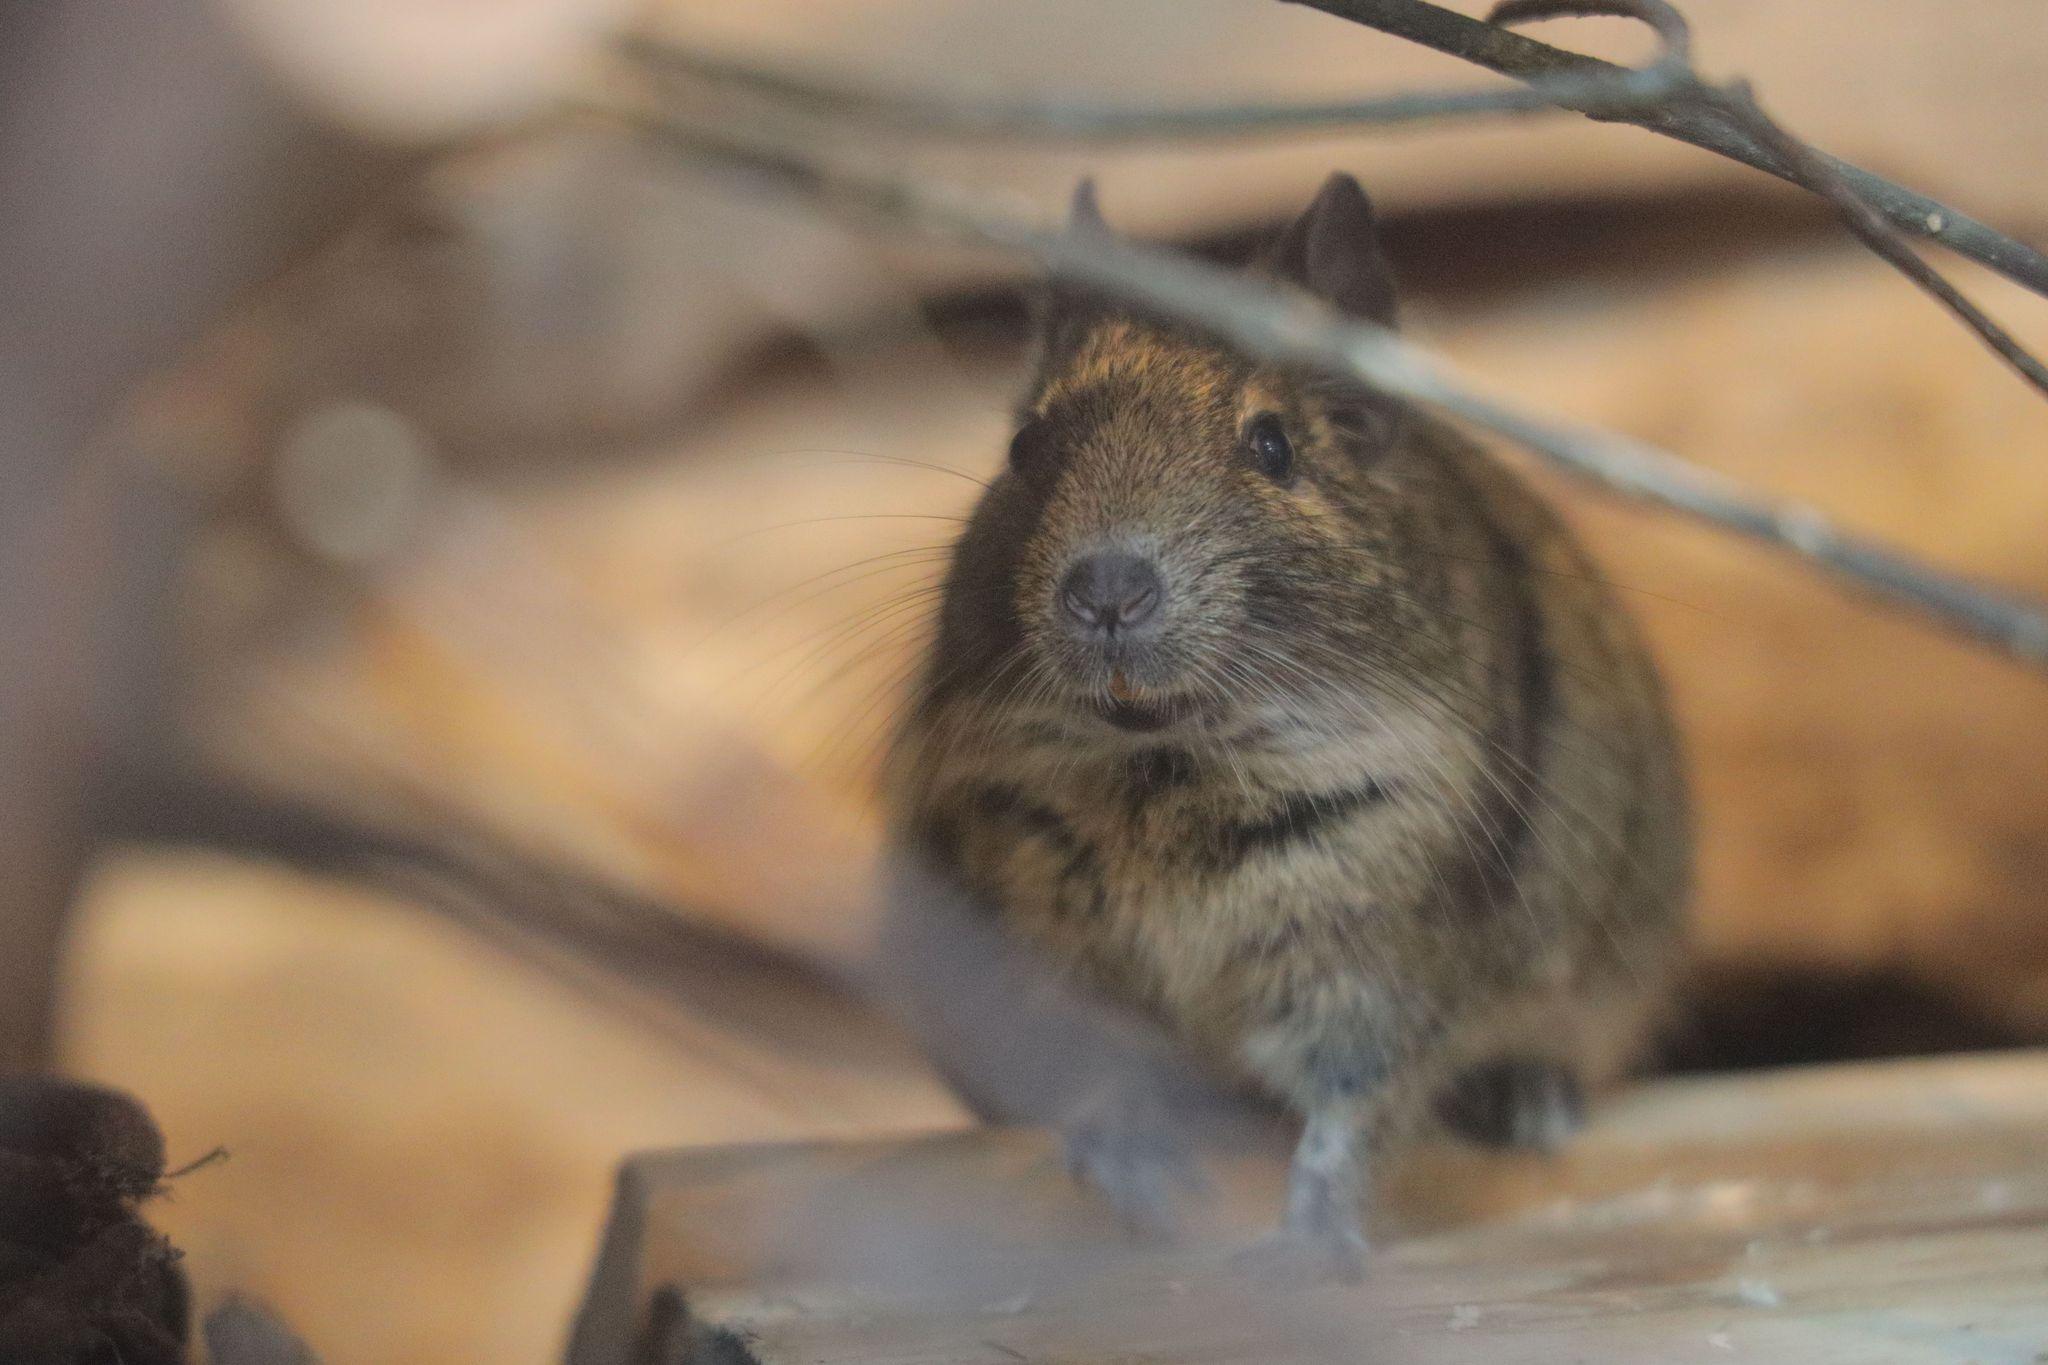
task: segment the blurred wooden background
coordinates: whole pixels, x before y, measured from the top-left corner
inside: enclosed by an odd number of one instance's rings
[[[918,634],[919,599],[953,523],[1000,457],[1020,355],[1014,275],[1004,263],[855,236],[598,136],[578,133],[451,165],[232,319],[140,405],[135,446],[188,515],[167,718],[222,770],[420,820],[444,816],[789,945],[857,943],[858,873],[873,837],[864,779]],[[226,1143],[235,1160],[191,1176],[159,1214],[202,1282],[266,1293],[336,1361],[547,1360],[591,1253],[611,1167],[626,1150],[695,1142],[904,1133],[966,1122],[913,1056],[879,1028],[799,1056],[683,1003],[606,1007],[396,900],[214,855],[134,853],[110,859],[95,884],[69,991],[66,1061],[153,1104],[179,1157]],[[1094,154],[917,152],[920,165],[1060,200],[1077,170],[1098,171],[1111,220],[1147,236],[1199,242],[1245,234],[1288,213],[1333,165],[1355,171],[1382,202],[1416,333],[1507,396],[1648,439],[1984,577],[2048,593],[2047,408],[1810,205],[1759,176],[1644,134],[1568,118],[1482,130]],[[1710,962],[1902,974],[2013,1035],[2048,1036],[2048,684],[1818,585],[1758,551],[1558,488],[1659,647],[1694,757],[1704,836],[1698,938]],[[672,8],[676,36],[837,73],[970,91],[1295,97],[1473,82],[1472,72],[1310,12],[1251,2],[777,4]],[[1768,106],[1817,143],[2036,239],[2048,228],[2048,120],[2032,116],[2048,33],[2030,3],[1702,0],[1691,8],[1709,70],[1753,75]],[[2048,304],[1961,268],[1956,276],[2021,336],[2048,343]],[[1635,35],[1596,24],[1553,35],[1625,56]]]

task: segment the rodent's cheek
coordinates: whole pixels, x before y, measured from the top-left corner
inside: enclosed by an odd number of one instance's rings
[[[1301,479],[1291,488],[1282,493],[1288,504],[1288,509],[1295,517],[1302,518],[1330,541],[1340,540],[1348,522],[1343,510],[1324,487],[1314,477]]]
[[[1042,646],[1055,637],[1056,603],[1056,576],[1046,556],[1041,553],[1027,556],[1020,565],[1012,588],[1012,606],[1026,639]]]

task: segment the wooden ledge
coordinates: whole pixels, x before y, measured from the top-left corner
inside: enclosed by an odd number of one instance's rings
[[[1236,1157],[1214,1167],[1216,1188],[1175,1246],[1136,1244],[1067,1180],[1045,1136],[994,1130],[866,1143],[704,1149],[639,1156],[624,1166],[610,1228],[571,1351],[572,1365],[629,1365],[652,1292],[674,1285],[700,1317],[740,1330],[764,1364],[1203,1361],[1542,1362],[1579,1361],[2048,1362],[2048,1051],[1658,1082],[1614,1098],[1560,1158],[1499,1158],[1449,1148],[1421,1151],[1388,1179],[1373,1262],[1362,1286],[1260,1284],[1241,1273],[1235,1253],[1267,1227],[1277,1204],[1281,1169],[1276,1155]]]

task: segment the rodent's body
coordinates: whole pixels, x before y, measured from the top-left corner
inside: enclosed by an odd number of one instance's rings
[[[905,806],[925,852],[993,906],[1007,926],[1114,997],[1154,1015],[1231,1075],[1300,1107],[1350,1080],[1396,1080],[1404,1090],[1449,1079],[1448,1067],[1505,1052],[1605,1070],[1640,1032],[1631,1016],[1654,1001],[1670,970],[1686,867],[1681,784],[1655,681],[1631,630],[1567,534],[1509,475],[1455,437],[1433,431],[1413,436],[1414,477],[1441,485],[1438,564],[1458,613],[1411,624],[1385,664],[1444,679],[1441,691],[1397,712],[1361,713],[1328,735],[1280,727],[1216,743],[1097,734],[1090,718],[1001,724],[971,696],[938,705],[918,726]]]
[[[1106,309],[1070,321],[1035,386],[1026,427],[1052,425],[1061,462],[1000,478],[959,543],[927,682],[897,747],[892,788],[901,840],[1057,965],[1156,1020],[1230,1082],[1278,1100],[1308,1118],[1291,1219],[1328,1219],[1301,1203],[1351,1198],[1349,1135],[1376,1142],[1414,1124],[1459,1076],[1505,1059],[1592,1081],[1626,1058],[1656,1006],[1675,961],[1688,865],[1684,786],[1659,686],[1628,619],[1564,526],[1509,470],[1446,427],[1255,364],[1169,327]],[[1153,634],[1135,643],[1047,608],[1065,562],[1102,543],[1159,566],[1136,600]],[[1285,423],[1315,460],[1280,484],[1240,478],[1229,463],[1248,423]]]

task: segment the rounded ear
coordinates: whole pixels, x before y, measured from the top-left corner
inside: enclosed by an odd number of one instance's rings
[[[1095,182],[1092,176],[1084,176],[1077,183],[1072,195],[1067,222],[1067,230],[1071,233],[1097,233],[1108,236],[1110,230],[1101,213]]]
[[[1309,207],[1286,229],[1261,260],[1261,267],[1275,276],[1298,285],[1346,313],[1392,328],[1397,313],[1393,277],[1380,247],[1374,214],[1366,194],[1352,175],[1333,172]]]
[[[1054,358],[1075,342],[1112,306],[1107,296],[1081,282],[1055,274],[1047,280],[1036,312],[1046,354]],[[1101,212],[1093,176],[1081,178],[1073,191],[1066,226],[1068,234],[1107,237],[1113,235]]]

